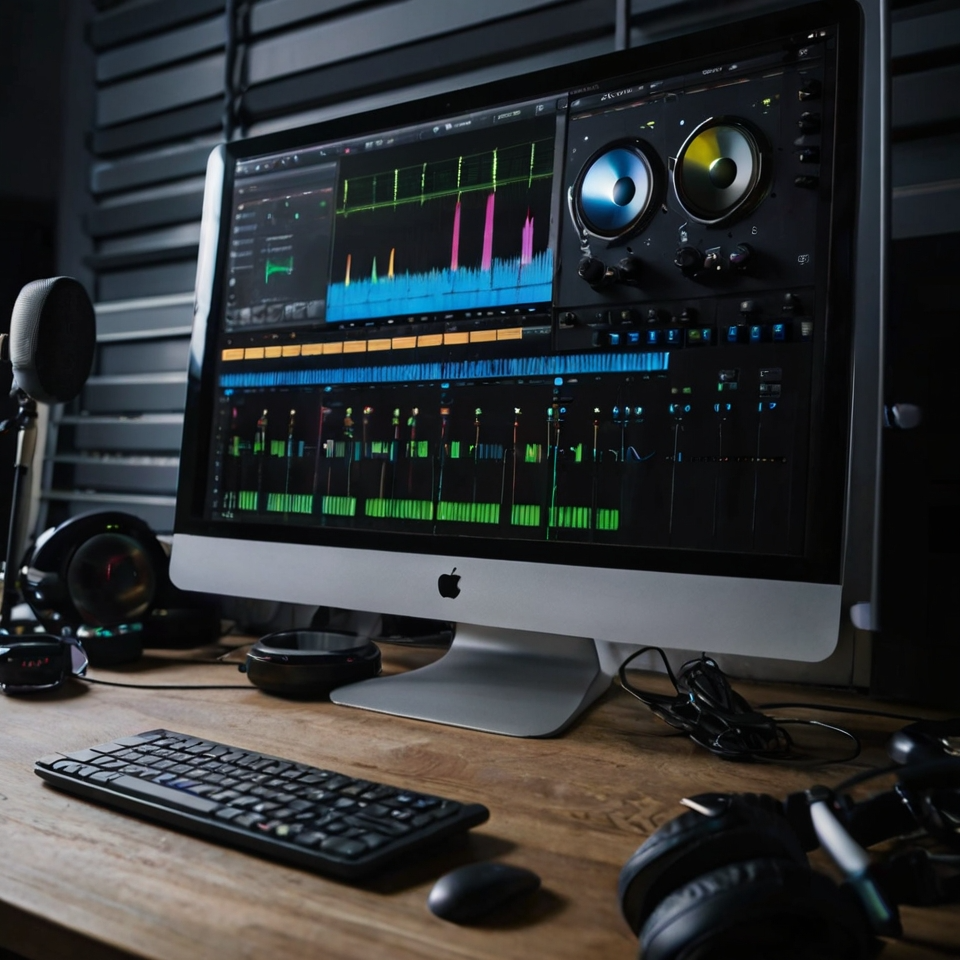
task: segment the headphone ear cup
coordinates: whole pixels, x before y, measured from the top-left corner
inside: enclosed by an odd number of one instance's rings
[[[780,858],[806,867],[806,855],[796,835],[782,814],[773,807],[776,801],[762,795],[731,796],[729,806],[717,816],[708,816],[692,811],[682,814],[659,829],[634,853],[621,870],[618,887],[621,912],[633,932],[637,934],[657,904],[675,890],[705,873],[738,861],[759,858]]]
[[[761,858],[731,863],[696,878],[669,894],[650,914],[640,934],[640,954],[646,960],[726,960],[767,960],[770,956],[783,960],[864,960],[878,951],[879,945],[850,891],[791,859]]]

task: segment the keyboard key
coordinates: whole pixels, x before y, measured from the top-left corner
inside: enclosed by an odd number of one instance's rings
[[[252,828],[261,823],[266,822],[267,817],[262,814],[251,812],[235,818],[234,823],[247,828]]]
[[[56,761],[51,765],[53,770],[67,774],[73,774],[81,768],[82,764],[76,761],[65,760],[61,759],[61,760]]]
[[[219,809],[220,805],[210,800],[192,795],[187,791],[175,789],[167,786],[125,775],[122,775],[110,783],[112,789],[150,801],[155,801],[176,809],[205,814],[209,814]]]
[[[285,762],[274,762],[271,766],[264,768],[263,772],[276,775],[282,772],[290,767],[290,764]]]
[[[367,832],[360,835],[357,839],[365,845],[370,850],[375,850],[382,846],[391,842],[389,838],[377,833]]]
[[[343,787],[351,785],[354,781],[352,779],[342,775],[339,775],[332,777],[326,782],[325,786],[328,790],[337,791],[341,790]]]
[[[311,847],[318,846],[328,838],[326,834],[313,831],[305,831],[295,835],[294,842],[305,847]]]
[[[335,836],[323,841],[320,846],[323,851],[347,858],[354,858],[367,850],[366,845],[356,840]]]
[[[299,823],[280,823],[273,831],[273,835],[279,839],[284,839],[291,841],[306,829],[304,825]]]
[[[200,796],[209,796],[217,791],[217,787],[207,784],[200,784],[191,788],[191,792],[195,795]],[[223,802],[225,801],[219,800],[217,802]]]
[[[219,803],[228,803],[234,799],[238,798],[241,795],[229,790],[223,790],[209,795],[211,800],[213,800]],[[196,793],[199,791],[195,790],[192,792]],[[209,784],[206,789],[210,789]]]
[[[362,793],[361,798],[365,800],[377,801],[393,797],[398,791],[390,786],[382,785]]]

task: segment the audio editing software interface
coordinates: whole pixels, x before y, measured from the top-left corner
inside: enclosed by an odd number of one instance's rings
[[[432,120],[240,159],[232,170],[216,343],[216,402],[205,514],[211,520],[356,530],[800,557],[809,549],[811,490],[826,455],[817,428],[827,384],[827,271],[834,165],[836,46],[830,28],[695,63],[440,116]]]

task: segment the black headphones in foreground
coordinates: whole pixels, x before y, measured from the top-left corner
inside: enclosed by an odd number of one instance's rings
[[[857,804],[835,790],[817,786],[782,800],[759,794],[705,794],[681,801],[692,809],[658,829],[630,858],[621,871],[618,888],[621,912],[638,938],[643,960],[767,960],[866,960],[883,948],[879,938],[900,936],[899,904],[930,905],[960,900],[960,774],[960,758],[946,756],[900,768],[894,788]],[[953,851],[941,856],[915,846],[879,861],[873,858],[864,847],[920,830]],[[845,875],[840,884],[811,868],[805,854],[821,846]]]

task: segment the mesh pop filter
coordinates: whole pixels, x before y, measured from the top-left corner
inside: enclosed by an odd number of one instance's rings
[[[90,372],[93,360],[96,335],[96,324],[94,310],[86,291],[78,281],[68,276],[34,281],[23,287],[15,303],[11,318],[9,353],[17,385],[34,400],[49,404],[62,403],[74,399],[80,392]]]

